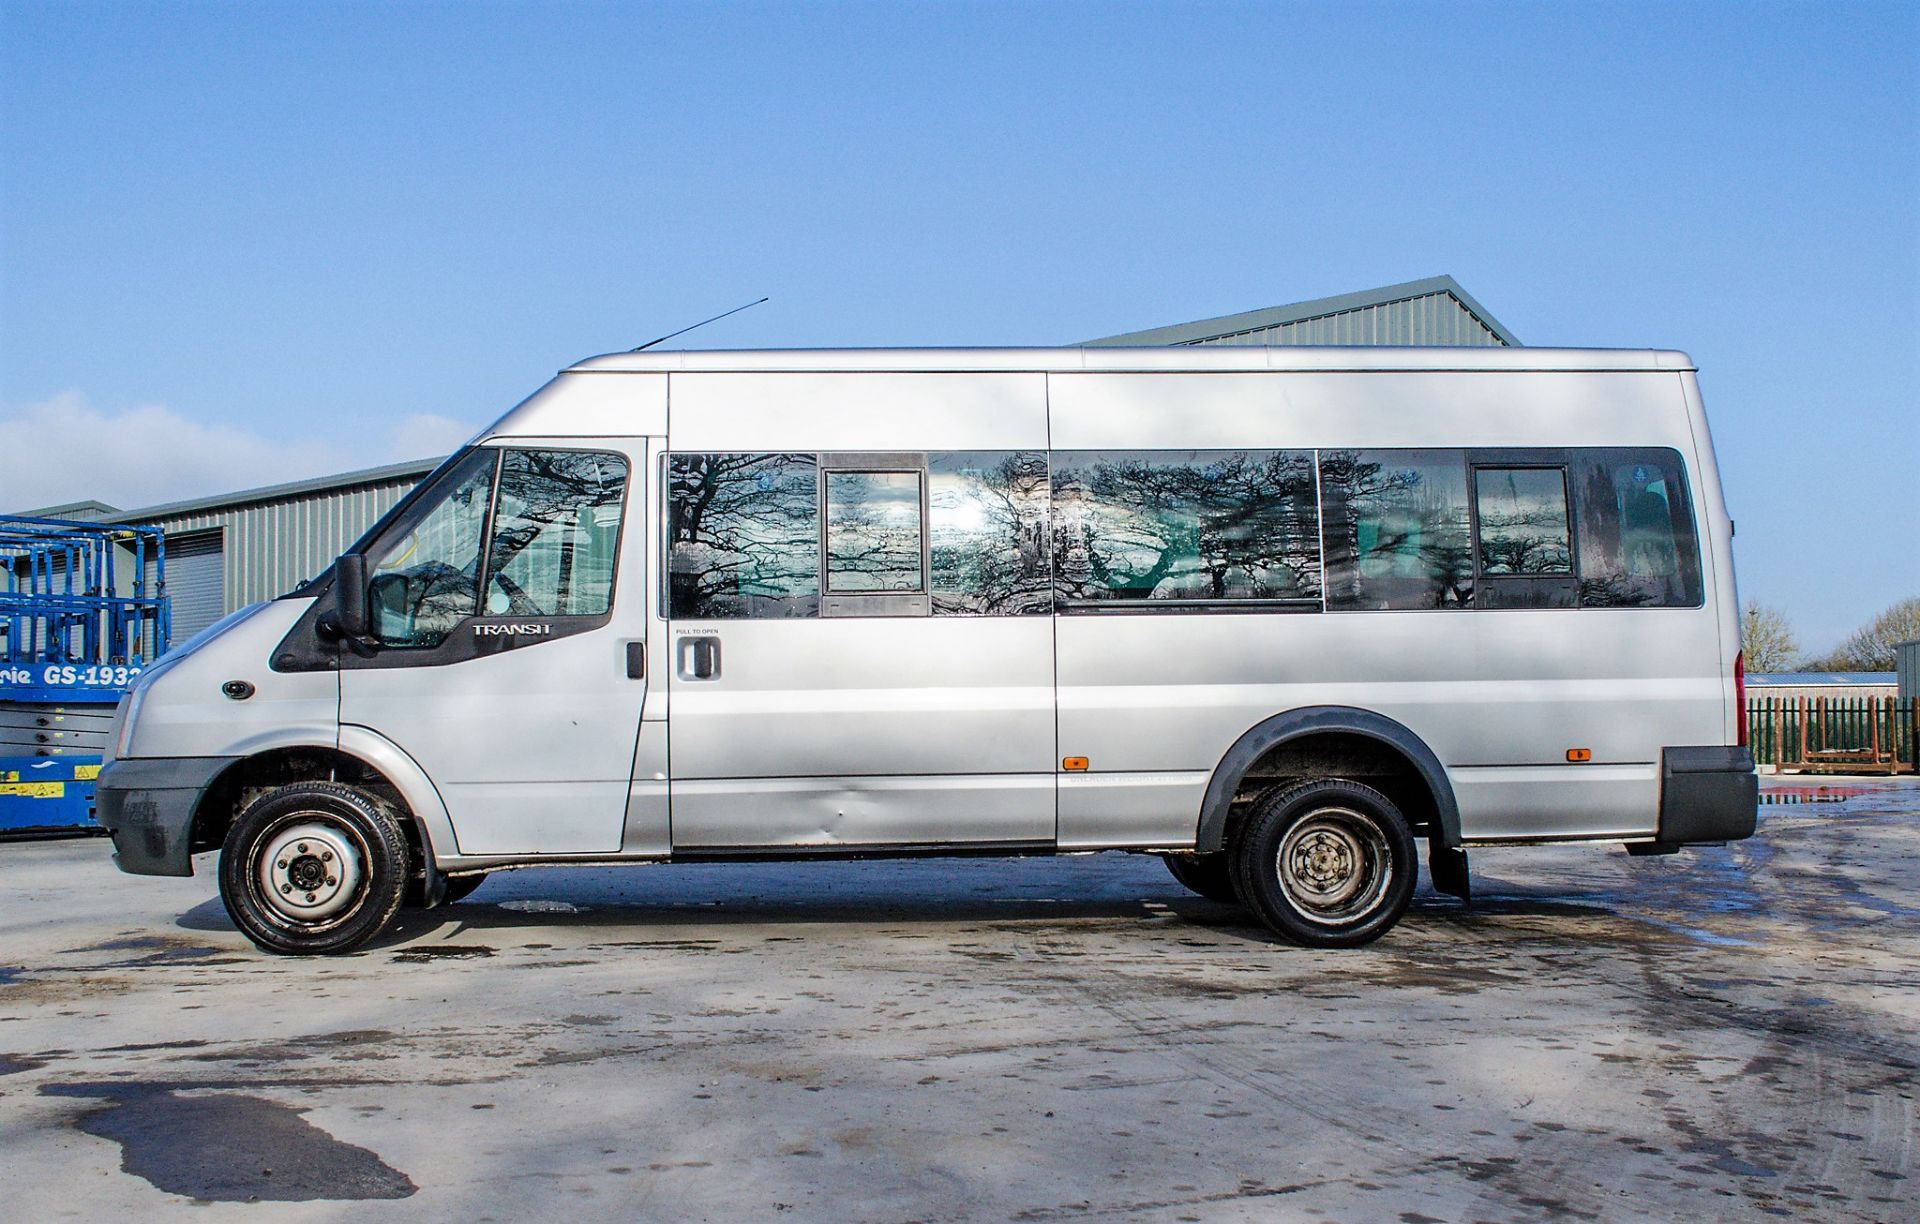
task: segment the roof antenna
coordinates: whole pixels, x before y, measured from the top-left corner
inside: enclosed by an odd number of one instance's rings
[[[758,299],[696,323],[643,344],[629,351],[639,352],[702,326],[719,320],[770,300],[766,295]]]

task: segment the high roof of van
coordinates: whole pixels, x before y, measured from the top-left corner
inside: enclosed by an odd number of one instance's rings
[[[1696,368],[1688,355],[1679,351],[1519,347],[1256,346],[1220,345],[1216,346],[722,350],[665,350],[613,353],[587,358],[567,368],[569,372],[785,371],[1232,371],[1255,370],[1343,371],[1682,371]]]

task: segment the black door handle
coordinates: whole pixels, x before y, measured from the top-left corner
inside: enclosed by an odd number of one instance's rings
[[[626,660],[626,675],[632,679],[644,679],[646,674],[646,643],[642,641],[628,641],[625,646]]]

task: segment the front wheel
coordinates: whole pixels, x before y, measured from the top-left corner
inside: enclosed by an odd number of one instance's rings
[[[257,799],[237,818],[225,841],[219,868],[221,896],[230,916],[240,931],[265,951],[287,954],[340,954],[354,949],[384,931],[399,909],[408,878],[408,852],[404,834],[393,811],[358,789],[338,784],[312,782],[278,787]]]
[[[1414,837],[1404,817],[1384,793],[1345,779],[1311,779],[1280,787],[1259,798],[1242,825],[1231,854],[1239,894],[1274,932],[1298,944],[1320,947],[1353,947],[1378,939],[1398,921],[1410,903],[1418,871]]]

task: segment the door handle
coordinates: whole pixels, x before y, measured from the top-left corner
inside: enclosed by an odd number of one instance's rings
[[[700,681],[717,679],[721,671],[720,641],[717,637],[703,636],[682,638],[676,644],[676,671],[681,680]]]
[[[646,643],[642,641],[629,641],[625,645],[626,676],[631,679],[644,679],[646,675]]]

